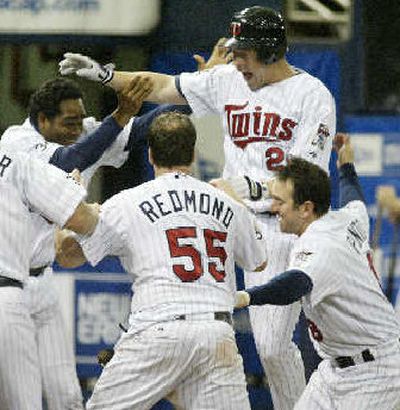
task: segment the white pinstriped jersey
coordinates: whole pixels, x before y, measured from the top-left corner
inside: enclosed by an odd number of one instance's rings
[[[321,357],[353,356],[367,347],[375,346],[400,337],[400,324],[396,319],[393,307],[387,300],[381,289],[369,255],[368,235],[369,229],[367,210],[361,201],[352,201],[338,211],[331,211],[310,225],[296,242],[292,251],[289,269],[300,269],[310,276],[313,282],[313,290],[302,299],[303,308],[309,323],[310,334]]]
[[[287,156],[299,156],[328,170],[332,141],[332,137],[335,133],[336,116],[334,99],[321,81],[305,72],[298,70],[298,74],[285,80],[265,86],[255,91],[250,90],[241,73],[232,64],[216,66],[212,69],[194,73],[182,73],[179,78],[181,90],[197,117],[212,113],[220,115],[223,119],[225,162],[223,177],[226,178],[239,175],[245,175],[257,180],[272,176],[274,171],[286,164]]]
[[[86,194],[85,189],[75,182],[64,172],[54,167],[32,158],[24,154],[11,153],[1,148],[0,153],[0,188],[1,192],[0,211],[0,229],[2,233],[0,248],[0,275],[23,281],[27,279],[29,270],[30,240],[31,236],[30,223],[31,212],[39,212],[46,218],[62,226],[64,225]]]
[[[132,311],[136,319],[147,321],[167,320],[176,315],[233,310],[236,283],[234,269],[234,260],[246,269],[254,269],[266,260],[264,240],[258,239],[254,219],[246,209],[212,186],[181,173],[168,173],[138,187],[124,191],[110,199],[102,206],[99,223],[93,235],[82,240],[81,244],[88,260],[94,265],[107,254],[120,256],[125,269],[136,277],[132,305]]]
[[[22,125],[17,125],[9,127],[4,133],[0,141],[0,147],[15,152],[25,152],[30,154],[34,154],[36,158],[48,162],[54,153],[61,145],[54,142],[48,142],[44,138],[32,125],[28,117]],[[54,226],[45,223],[40,216],[33,215],[32,219],[33,229],[35,232],[35,237],[33,238],[31,267],[35,267],[51,265],[54,260],[55,255],[54,244]],[[98,168],[102,166],[107,166],[120,167],[127,159],[129,153],[125,148],[128,141],[131,126],[133,119],[131,119],[118,136],[114,142],[103,154],[100,159],[82,172],[82,178],[87,186]],[[101,124],[92,117],[84,118],[83,126],[84,130],[84,135],[94,131]]]
[[[37,158],[48,162],[54,153],[61,145],[54,142],[47,142],[44,138],[33,126],[28,117],[22,125],[17,125],[9,127],[2,136],[0,142],[0,147],[13,151],[20,151],[30,153],[34,152]],[[133,120],[132,118],[123,129],[114,142],[103,154],[98,161],[82,172],[82,177],[87,184],[100,166],[112,166],[118,168],[126,161],[129,153],[125,148],[129,138],[129,134]],[[83,125],[83,136],[92,132],[101,124],[92,117],[84,118]]]

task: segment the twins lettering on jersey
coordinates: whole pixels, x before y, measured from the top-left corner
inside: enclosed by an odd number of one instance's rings
[[[184,190],[180,191],[174,190],[170,190],[165,193],[160,193],[155,195],[151,198],[140,203],[139,207],[145,216],[153,223],[165,216],[175,213],[184,212],[197,213],[206,215],[210,215],[220,222],[227,230],[234,215],[233,210],[223,201],[207,193]]]
[[[228,132],[233,143],[238,147],[242,149],[246,148],[248,144],[259,142],[267,142],[268,144],[265,153],[266,168],[272,171],[276,171],[280,169],[286,161],[285,149],[273,143],[282,142],[288,142],[292,140],[294,128],[297,126],[297,122],[289,118],[282,118],[279,114],[271,112],[263,112],[261,106],[256,106],[253,111],[244,111],[250,102],[240,105],[225,105],[225,110],[227,118]]]
[[[265,142],[286,141],[291,141],[293,134],[293,130],[296,126],[297,122],[289,118],[283,118],[278,114],[270,112],[263,112],[261,106],[256,106],[252,112],[244,111],[250,102],[240,105],[225,105],[225,110],[227,118],[228,131],[233,143],[240,148],[244,149],[249,143],[267,141]]]

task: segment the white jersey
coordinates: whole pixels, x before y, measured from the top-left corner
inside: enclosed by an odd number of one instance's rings
[[[93,235],[81,242],[85,255],[91,264],[95,264],[108,254],[120,256],[125,269],[135,277],[132,313],[136,319],[147,321],[171,320],[175,315],[233,310],[236,285],[234,266],[235,261],[245,268],[254,269],[266,260],[265,245],[262,239],[258,239],[254,220],[247,209],[210,185],[181,173],[168,173],[138,187],[123,191],[109,200],[102,206],[99,223]]]
[[[22,125],[17,125],[9,127],[2,136],[0,142],[0,147],[12,152],[24,152],[34,156],[43,161],[48,162],[54,153],[61,145],[54,142],[48,142],[33,126],[28,117]],[[43,221],[41,217],[34,214],[32,218],[33,230],[36,234],[33,238],[31,267],[39,267],[52,264],[55,258],[54,239],[54,226]],[[126,125],[112,145],[103,153],[99,160],[83,171],[81,174],[85,184],[88,185],[92,177],[98,168],[102,166],[107,166],[120,167],[126,160],[129,153],[125,148],[127,144],[133,118],[127,125]],[[90,117],[84,119],[83,126],[84,131],[83,136],[92,132],[101,124],[91,117]]]
[[[31,237],[30,222],[31,212],[39,212],[47,219],[63,226],[73,213],[86,194],[85,189],[75,182],[64,172],[52,166],[37,160],[24,154],[11,153],[1,148],[0,153],[0,188],[1,192],[0,211],[0,228],[2,233],[0,248],[0,275],[23,281],[27,280],[29,268],[30,241]]]
[[[298,156],[316,164],[328,171],[332,142],[332,138],[335,134],[336,115],[334,98],[321,81],[305,72],[298,70],[298,74],[285,80],[265,86],[254,91],[249,88],[241,73],[232,65],[218,65],[214,69],[193,73],[182,73],[179,78],[181,91],[197,117],[209,114],[219,114],[223,120],[225,163],[223,178],[242,175],[258,180],[272,177],[274,172],[284,165],[290,156]]]
[[[369,256],[368,234],[369,230],[367,210],[361,201],[353,201],[338,211],[331,211],[310,225],[296,242],[292,251],[289,269],[301,269],[313,280],[313,290],[302,299],[303,309],[308,320],[310,332],[317,350],[322,357],[353,356],[366,348],[376,346],[400,337],[400,324],[396,319],[393,307],[387,300],[383,293]]]

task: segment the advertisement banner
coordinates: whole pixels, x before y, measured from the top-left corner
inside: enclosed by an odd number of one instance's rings
[[[126,325],[128,318],[132,293],[131,290],[131,281],[129,275],[120,275],[110,274],[94,275],[79,275],[75,281],[75,348],[79,377],[88,376],[93,376],[100,373],[100,368],[97,364],[97,354],[101,349],[113,347],[119,338],[121,331],[118,323],[122,323]]]
[[[31,33],[36,34],[74,34],[85,35],[89,34],[108,35],[145,35],[155,28],[160,19],[160,0],[0,0],[0,19],[2,23],[0,27],[0,33],[21,34]]]

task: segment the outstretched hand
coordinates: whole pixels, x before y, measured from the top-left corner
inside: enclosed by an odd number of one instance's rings
[[[197,64],[198,71],[202,71],[213,67],[220,64],[226,64],[232,61],[232,55],[229,49],[224,46],[228,38],[220,38],[215,45],[209,59],[206,61],[204,57],[198,54],[192,55]]]
[[[115,66],[112,64],[101,65],[96,61],[87,56],[77,53],[68,53],[70,52],[64,54],[64,59],[59,64],[59,71],[61,75],[75,74],[80,77],[93,81],[100,82],[104,84],[108,83],[113,77],[114,70]]]

